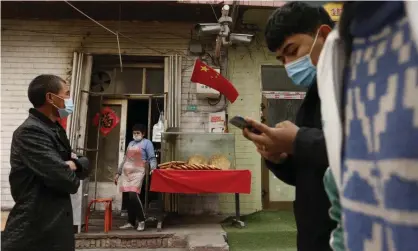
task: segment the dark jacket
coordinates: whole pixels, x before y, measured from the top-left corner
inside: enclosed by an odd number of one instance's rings
[[[324,188],[323,177],[328,165],[327,155],[325,141],[322,129],[320,102],[316,82],[310,88],[297,114],[295,124],[300,127],[294,142],[293,153],[282,164],[276,164],[266,161],[266,165],[273,173],[279,179],[290,185],[295,186],[296,190],[296,198],[294,202],[294,212],[298,230],[297,243],[299,251],[324,251],[331,250],[329,243],[331,231],[336,227],[336,223],[330,219],[328,212],[330,204]]]
[[[88,162],[84,156],[74,161],[78,167],[74,173],[65,162],[71,159],[71,148],[65,131],[58,123],[54,123],[41,113],[34,109],[30,109],[29,116],[14,133],[11,146],[11,154],[10,158],[11,168],[9,179],[11,191],[15,204],[9,215],[2,237],[2,251],[75,251],[72,208],[70,194],[76,193],[80,184],[80,180],[87,176]]]

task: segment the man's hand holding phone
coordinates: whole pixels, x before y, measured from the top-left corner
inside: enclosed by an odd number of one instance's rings
[[[268,152],[268,151],[263,150],[263,146],[253,143],[256,145],[257,151],[263,158],[275,164],[279,164],[283,161],[288,157],[288,154],[286,153],[277,154]]]
[[[257,147],[257,151],[265,158],[275,163],[279,162],[289,154],[293,154],[293,143],[296,137],[297,133],[299,129],[296,125],[289,121],[285,121],[277,124],[275,128],[269,127],[266,125],[249,118],[246,118],[245,121],[253,128],[260,132],[260,134],[254,133],[246,128],[243,129],[243,136],[252,141]]]
[[[256,134],[260,134],[262,133],[250,125],[243,117],[239,116],[234,116],[229,122],[233,125],[243,130],[246,129],[247,129],[253,133]]]

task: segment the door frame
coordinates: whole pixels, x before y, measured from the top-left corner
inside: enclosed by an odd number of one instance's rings
[[[262,193],[261,194],[261,198],[263,210],[280,210],[293,211],[293,201],[270,201],[270,171],[265,165],[265,161],[260,157],[261,163],[261,189]],[[260,106],[264,104],[264,108],[261,110],[264,117],[268,112],[269,107],[268,102],[268,98],[263,95],[262,70],[263,66],[274,66],[283,67],[285,66],[280,64],[275,60],[269,61],[261,62],[259,66],[260,86],[261,103]],[[265,118],[265,123],[267,123],[267,115]]]
[[[101,110],[105,105],[120,105],[121,107],[121,116],[119,121],[120,127],[119,139],[119,143],[118,150],[119,148],[118,163],[119,166],[122,162],[125,154],[125,147],[126,129],[127,123],[126,125],[127,120],[128,104],[128,99],[103,99]]]
[[[86,155],[86,151],[85,147],[87,136],[87,113],[89,98],[88,92],[90,88],[90,81],[93,62],[93,58],[91,54],[74,51],[73,53],[72,70],[70,86],[70,95],[74,101],[75,107],[74,113],[69,116],[67,120],[66,131],[72,150],[83,155]],[[73,223],[77,228],[79,234],[81,231],[81,227],[84,223],[86,208],[88,203],[89,185],[89,179],[88,177],[80,182],[80,188],[77,193],[71,195],[73,215]]]

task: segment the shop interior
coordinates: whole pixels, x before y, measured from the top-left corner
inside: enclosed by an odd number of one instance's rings
[[[132,139],[132,125],[139,123],[147,126],[147,138],[152,140],[152,126],[157,123],[164,108],[164,63],[162,58],[124,57],[122,69],[119,64],[119,58],[115,56],[95,56],[93,60],[93,65],[91,77],[90,93],[87,116],[87,149],[97,149],[97,151],[88,151],[87,155],[91,161],[90,165],[91,171],[89,181],[89,200],[96,198],[113,198],[113,209],[117,211],[122,210],[122,196],[114,182],[114,177],[121,162],[127,146]],[[155,153],[159,162],[161,143],[154,143]],[[99,122],[97,114],[101,114]],[[102,116],[108,111],[108,116]],[[104,209],[97,205],[99,210]]]
[[[162,114],[167,111],[161,136],[161,143],[154,144],[157,159],[160,164],[159,169],[153,172],[152,179],[153,190],[158,192],[158,196],[145,192],[145,206],[144,210],[148,220],[152,214],[151,211],[156,212],[157,231],[161,231],[165,216],[179,214],[179,206],[188,203],[193,209],[195,204],[200,204],[201,200],[193,198],[180,200],[180,194],[216,194],[225,193],[234,194],[235,216],[233,222],[240,227],[244,227],[244,222],[240,220],[240,193],[249,194],[251,190],[251,172],[247,170],[235,170],[235,134],[225,133],[225,111],[208,113],[209,127],[215,129],[208,132],[194,132],[180,131],[181,97],[181,58],[177,56],[162,58],[123,57],[123,68],[117,56],[93,56],[90,85],[88,89],[88,102],[84,118],[87,118],[86,130],[84,151],[90,160],[91,173],[89,180],[83,181],[83,186],[88,188],[87,192],[83,191],[82,200],[87,200],[89,205],[85,211],[81,202],[81,219],[84,211],[88,215],[97,212],[95,217],[104,217],[104,222],[92,226],[102,228],[107,233],[112,225],[119,225],[108,221],[113,216],[120,219],[116,214],[123,210],[123,196],[114,182],[115,174],[124,157],[126,147],[132,139],[132,126],[136,123],[147,124],[147,137],[153,141],[153,126],[162,118]],[[89,220],[86,215],[86,220],[79,220],[79,233],[83,221],[85,225],[85,232],[88,232]],[[98,199],[107,203],[93,203],[93,209],[89,206]],[[146,172],[145,185],[150,179],[149,172]],[[206,206],[215,207],[217,201]],[[156,198],[156,208],[151,201]],[[207,207],[209,212],[218,211]]]

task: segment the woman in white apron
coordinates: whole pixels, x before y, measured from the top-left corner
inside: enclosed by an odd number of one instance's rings
[[[151,171],[155,169],[157,165],[153,144],[150,140],[144,138],[146,130],[145,125],[137,124],[132,127],[133,133],[133,139],[128,145],[124,159],[118,169],[118,172],[115,178],[115,182],[117,185],[120,177],[120,192],[128,194],[129,201],[128,204],[128,223],[120,227],[120,229],[131,229],[135,227],[138,221],[137,231],[143,231],[145,228],[145,219],[144,208],[139,196],[145,175],[145,165],[148,161],[150,165]]]

